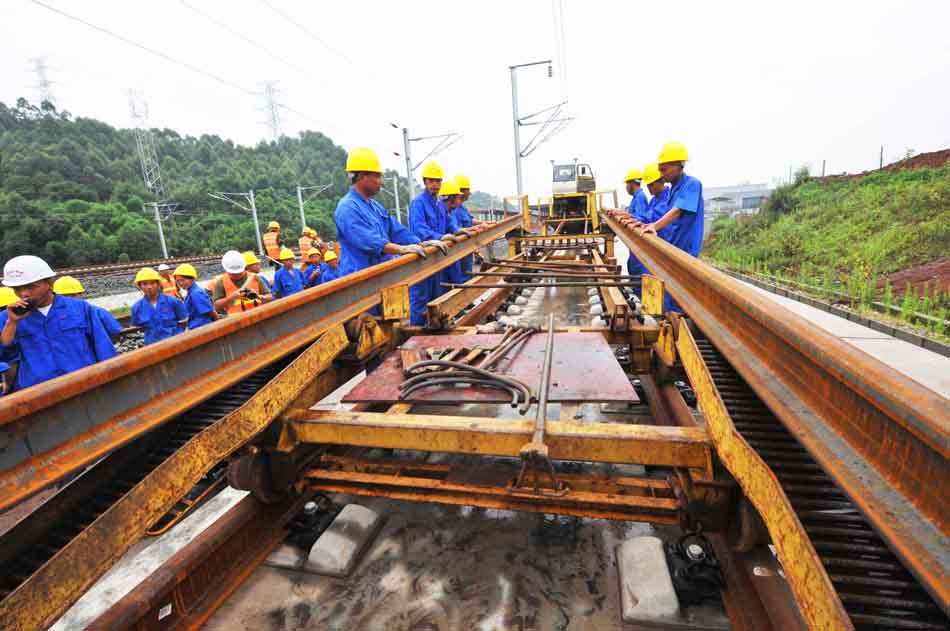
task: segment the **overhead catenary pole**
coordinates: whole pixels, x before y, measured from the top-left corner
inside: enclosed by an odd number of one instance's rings
[[[404,148],[404,154],[407,172],[407,179],[410,198],[414,198],[415,196],[414,184],[412,171],[411,147],[410,142],[408,128],[404,127],[402,129]]]
[[[302,191],[302,187],[298,185],[296,188],[298,203],[299,210],[301,223],[301,234],[307,226],[305,217],[303,197]]]
[[[160,204],[154,202],[150,204],[154,210],[154,218],[157,226],[163,258],[167,259],[169,257],[164,236],[160,210]],[[143,207],[143,213],[145,210],[143,205]]]
[[[249,192],[234,193],[222,192],[208,193],[211,197],[225,201],[251,213],[253,221],[255,234],[259,252],[263,257],[265,254],[258,220],[254,190],[252,188]],[[249,205],[245,206],[234,198],[242,198],[247,201]]]
[[[523,186],[521,158],[520,124],[518,106],[517,77],[516,72],[517,66],[510,66],[511,80],[512,106],[515,162],[516,182],[516,189],[519,196],[523,194]]]
[[[511,83],[512,105],[512,113],[515,160],[516,186],[518,196],[523,195],[522,158],[532,152],[537,145],[545,141],[573,119],[567,118],[558,118],[562,107],[566,105],[566,101],[522,118],[519,113],[518,103],[517,70],[521,68],[539,65],[548,65],[548,77],[552,77],[551,60],[543,60],[509,66]],[[524,150],[521,146],[520,131],[521,125],[536,125],[543,126]],[[534,117],[551,112],[546,122],[533,122]],[[548,128],[553,123],[557,123],[556,127],[552,129],[541,139],[537,140]]]
[[[394,200],[397,219],[401,224],[402,222],[398,187],[398,175],[394,173],[393,178]]]
[[[254,229],[259,251],[262,256],[265,254],[259,224],[255,200],[254,190],[252,189],[248,192],[248,197],[254,225]]]

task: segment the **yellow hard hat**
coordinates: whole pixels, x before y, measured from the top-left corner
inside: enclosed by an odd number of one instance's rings
[[[138,285],[140,283],[144,281],[156,281],[161,282],[161,278],[157,271],[150,267],[142,267],[137,273],[134,279],[134,284]]]
[[[53,285],[53,290],[56,294],[69,296],[84,293],[84,288],[80,282],[76,278],[67,275],[57,278]]]
[[[659,168],[656,162],[645,167],[643,171],[642,184],[647,185],[651,184],[661,178]]]
[[[350,151],[347,157],[346,166],[346,171],[351,173],[364,172],[383,173],[377,154],[371,149],[363,147],[357,148]]]
[[[628,172],[624,178],[624,183],[629,182],[633,180],[641,180],[643,176],[641,170],[636,168],[631,168]]]
[[[11,304],[19,301],[19,298],[16,294],[13,288],[4,286],[0,288],[0,308],[5,308]]]
[[[173,275],[187,277],[196,279],[198,275],[196,270],[193,265],[186,263],[181,264],[174,270]]]
[[[461,194],[460,188],[457,183],[454,179],[448,179],[443,181],[439,193],[440,196],[446,196],[457,195]]]
[[[293,252],[290,248],[281,248],[278,259],[282,261],[285,260],[292,260],[296,257]]]
[[[322,253],[318,249],[311,247],[306,253],[307,257],[309,257],[315,255],[319,255]]]
[[[331,250],[324,255],[324,261],[327,262],[335,260],[338,258],[335,252]]]
[[[435,160],[427,162],[423,167],[422,174],[422,179],[444,179],[444,173],[442,168]]]
[[[684,144],[676,141],[671,141],[664,144],[659,154],[657,162],[660,164],[674,162],[684,162],[688,160],[688,153]]]
[[[275,229],[273,228],[280,229],[281,227],[279,223],[280,222],[275,221],[270,221],[268,225],[268,229]]]
[[[471,185],[470,180],[467,175],[461,174],[457,174],[454,178],[459,189],[471,189]]]
[[[242,254],[246,267],[251,265],[260,263],[260,261],[256,255],[253,251],[247,251]]]

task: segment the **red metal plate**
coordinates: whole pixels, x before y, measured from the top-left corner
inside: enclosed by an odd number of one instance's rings
[[[636,393],[603,337],[597,333],[565,333],[555,333],[551,382],[549,397],[550,402],[639,402]],[[379,367],[369,375],[344,397],[344,402],[393,403],[400,399],[398,386],[404,379],[401,356],[398,351],[388,355]],[[522,380],[537,395],[543,360],[546,334],[538,333],[513,350],[493,367],[496,372]],[[485,387],[447,388],[436,387],[415,392],[407,401],[437,403],[483,402],[507,402],[511,399],[506,392]],[[400,348],[404,350],[451,349],[491,349],[500,342],[502,335],[460,335],[456,336],[413,336]]]

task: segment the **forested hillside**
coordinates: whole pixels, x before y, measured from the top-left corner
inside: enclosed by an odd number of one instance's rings
[[[161,257],[153,213],[141,211],[143,202],[153,201],[142,181],[132,130],[118,129],[99,121],[55,111],[48,103],[39,109],[21,98],[13,108],[0,102],[0,261],[25,252],[44,256],[55,266]],[[261,223],[276,219],[296,238],[300,225],[295,186],[333,185],[326,191],[306,201],[307,222],[326,238],[334,238],[332,212],[340,196],[346,192],[345,151],[319,132],[305,131],[297,137],[245,147],[215,136],[185,137],[169,129],[153,130],[165,188],[170,200],[178,203],[178,210],[164,225],[170,255],[185,255],[221,252],[231,248],[248,249],[255,245],[251,214],[208,196],[213,191],[239,192],[254,189]],[[380,192],[380,203],[392,208],[392,199]],[[399,191],[405,208],[408,190]]]

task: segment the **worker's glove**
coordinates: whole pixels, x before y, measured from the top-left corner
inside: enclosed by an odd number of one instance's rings
[[[418,244],[412,244],[408,245],[404,245],[400,246],[400,255],[416,254],[422,259],[426,259],[427,255],[422,245]]]
[[[448,253],[448,245],[444,242],[440,240],[428,240],[421,243],[421,246],[426,247],[433,246],[438,248],[441,252],[444,255]]]
[[[446,242],[457,243],[461,240],[452,233],[447,233],[441,236],[439,240]]]

